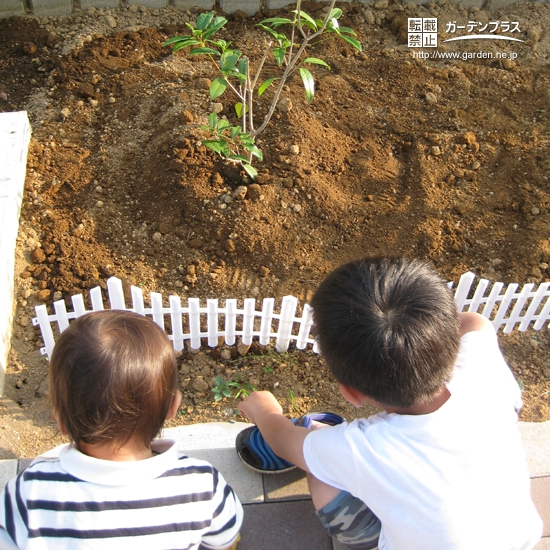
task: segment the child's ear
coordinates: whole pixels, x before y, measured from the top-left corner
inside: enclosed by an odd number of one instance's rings
[[[66,436],[68,435],[68,433],[65,426],[63,422],[60,418],[58,413],[54,409],[53,414],[53,415],[56,421],[58,428],[59,431],[61,435]]]
[[[167,420],[171,419],[175,417],[182,400],[182,396],[181,391],[177,390],[172,399],[172,400],[166,419]]]
[[[347,385],[340,383],[339,386],[340,391],[345,400],[359,409],[366,401],[367,397],[357,390]]]

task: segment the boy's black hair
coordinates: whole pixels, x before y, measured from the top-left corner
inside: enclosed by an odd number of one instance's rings
[[[321,284],[311,300],[316,337],[320,345],[322,355],[337,381],[353,388],[381,404],[389,406],[408,407],[427,401],[439,393],[450,379],[458,353],[460,340],[458,312],[452,292],[437,272],[424,262],[403,258],[373,257],[350,262],[334,270]]]
[[[52,354],[50,365],[50,401],[54,412],[78,449],[80,443],[101,444],[115,441],[122,446],[132,438],[146,449],[158,434],[166,418],[177,388],[177,370],[174,350],[165,332],[150,319],[130,311],[106,310],[86,314],[72,322],[58,338]]]

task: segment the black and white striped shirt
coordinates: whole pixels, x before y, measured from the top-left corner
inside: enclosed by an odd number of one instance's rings
[[[37,458],[30,467],[7,484],[0,501],[0,548],[74,550],[87,549],[120,550],[125,548],[155,550],[195,550],[199,548],[225,548],[231,545],[238,534],[242,521],[242,507],[234,492],[215,468],[207,462],[183,456],[179,458],[175,442],[170,440],[157,440],[152,443],[153,451],[160,453],[151,458],[134,462],[119,462],[96,459],[80,453],[71,445],[62,446],[58,458]]]

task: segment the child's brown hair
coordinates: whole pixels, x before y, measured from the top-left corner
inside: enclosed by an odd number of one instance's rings
[[[59,337],[53,351],[50,364],[50,399],[54,413],[73,442],[79,447],[79,443],[100,444],[116,441],[121,446],[131,439],[147,448],[160,431],[169,411],[177,389],[177,371],[174,350],[164,331],[151,320],[133,312],[114,310],[106,310],[87,314],[75,320]]]

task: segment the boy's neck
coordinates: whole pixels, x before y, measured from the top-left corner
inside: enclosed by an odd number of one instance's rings
[[[423,415],[432,413],[438,410],[449,398],[451,394],[446,387],[442,391],[429,401],[409,407],[391,407],[384,406],[382,407],[386,412],[407,415]]]
[[[79,442],[79,450],[84,454],[97,459],[113,461],[125,461],[129,462],[147,459],[153,456],[151,448],[145,448],[141,445],[137,445],[131,438],[127,443],[121,446],[115,442],[111,442],[98,445]]]

